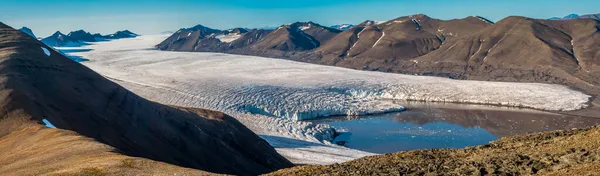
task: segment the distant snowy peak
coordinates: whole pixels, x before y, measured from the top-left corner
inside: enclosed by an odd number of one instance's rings
[[[575,14],[572,14],[565,16],[561,18],[562,17],[555,17],[547,19],[549,20],[562,20],[579,19],[591,19],[600,20],[600,14],[593,14],[581,15]]]
[[[562,18],[568,19],[572,19],[580,17],[578,14],[572,14],[568,15]]]
[[[78,31],[73,31],[68,34],[68,36],[72,38],[74,40],[86,42],[96,42],[99,38],[103,38],[103,36],[99,34],[92,34],[83,30],[76,30]]]
[[[580,17],[580,15],[576,14],[571,14],[567,15],[561,18],[562,17],[556,17],[550,18],[547,20],[562,20],[575,19]]]
[[[105,41],[113,39],[132,38],[139,36],[139,35],[132,32],[128,30],[120,31],[113,34],[107,35],[103,35],[96,33],[97,34],[92,34],[84,30],[77,30],[68,33],[67,35],[59,31],[56,32],[52,35],[41,40],[44,43],[49,46],[56,47],[76,47],[85,45],[89,44],[86,42],[96,42]]]
[[[200,25],[193,26],[195,27],[182,29],[179,31],[183,30],[194,31],[201,31],[205,33],[217,33],[221,31],[222,30],[219,30],[207,27],[199,24]]]
[[[59,31],[57,31],[52,35],[41,40],[41,42],[49,46],[56,47],[64,47],[62,46],[71,47],[75,47],[85,45],[85,43],[76,39],[73,38],[68,35],[66,35]]]
[[[134,38],[141,35],[139,35],[134,33],[128,30],[125,30],[121,31],[117,31],[116,33],[108,35],[105,35],[104,38],[111,39],[115,39],[130,38]]]
[[[334,25],[329,28],[339,29],[337,30],[344,30],[342,31],[350,29],[354,27],[354,25],[350,24],[341,24],[337,25]]]
[[[21,27],[23,28],[19,29],[21,31],[33,37],[33,38],[37,38],[34,34],[32,30],[30,28],[26,27]]]

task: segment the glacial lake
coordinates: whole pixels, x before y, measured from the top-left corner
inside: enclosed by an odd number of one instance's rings
[[[381,154],[408,150],[442,148],[461,148],[489,143],[502,137],[515,135],[557,130],[564,130],[576,128],[584,128],[600,124],[600,118],[584,117],[552,113],[527,109],[463,104],[411,102],[403,102],[408,111],[396,113],[356,117],[335,117],[312,120],[313,123],[326,124],[330,125],[341,131],[339,136],[333,142],[347,147],[364,151]]]

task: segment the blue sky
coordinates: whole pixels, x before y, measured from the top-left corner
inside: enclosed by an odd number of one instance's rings
[[[118,30],[128,29],[143,34],[151,34],[175,30],[200,24],[214,28],[223,29],[238,27],[247,27],[251,28],[271,26],[276,26],[297,21],[312,21],[325,25],[348,23],[356,24],[366,20],[387,20],[402,16],[420,13],[426,14],[434,18],[445,19],[461,18],[472,15],[477,15],[485,17],[493,21],[499,20],[507,16],[514,15],[542,18],[567,15],[571,13],[585,14],[600,13],[600,0],[582,0],[575,2],[571,0],[498,0],[493,1],[475,0],[0,0],[0,21],[17,28],[28,26],[39,36],[47,36],[58,30],[67,33],[72,30],[81,29],[96,33],[111,33]]]

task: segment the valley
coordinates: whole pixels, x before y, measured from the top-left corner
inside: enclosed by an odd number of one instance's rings
[[[257,0],[249,1],[38,1],[21,0],[0,2],[0,96],[0,175],[98,176],[229,175],[358,175],[600,175],[600,55],[600,16],[595,8],[600,2],[534,1],[389,1],[381,0],[323,1],[316,0],[290,1]]]
[[[336,118],[332,116],[365,115],[406,111],[405,106],[411,103],[390,100],[468,103],[530,108],[553,111],[574,110],[588,107],[590,96],[563,86],[546,84],[469,81],[433,77],[405,75],[363,71],[284,60],[259,57],[212,53],[171,52],[154,50],[152,45],[168,36],[156,35],[96,43],[80,48],[86,52],[74,52],[67,55],[89,59],[83,64],[141,96],[161,103],[184,107],[214,109],[231,115],[266,140],[284,156],[298,164],[329,164],[371,155],[373,153],[341,147],[333,144],[338,133],[334,127],[326,124],[317,124],[301,121],[319,118]],[[519,134],[565,128],[548,128],[511,134]],[[585,127],[591,123],[583,123],[572,127]],[[407,113],[413,112],[409,108]]]

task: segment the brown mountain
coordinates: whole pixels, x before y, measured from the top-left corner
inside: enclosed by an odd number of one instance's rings
[[[345,31],[312,53],[313,57],[306,58],[320,58],[314,62],[328,64],[333,64],[341,66],[362,68],[373,63],[386,64],[395,60],[403,60],[424,55],[438,48],[447,40],[461,36],[466,35],[490,26],[492,23],[480,17],[471,17],[447,21],[434,19],[422,14],[402,17],[384,22],[378,23],[371,21],[367,21],[349,30]]]
[[[312,22],[299,22],[281,26],[275,30],[261,33],[261,37],[255,37],[255,42],[224,49],[217,47],[219,43],[199,42],[204,45],[194,45],[197,41],[192,42],[181,34],[175,34],[157,46],[160,50],[221,52],[252,55],[293,59],[307,62],[352,67],[358,65],[365,66],[372,62],[388,63],[397,60],[412,58],[424,55],[438,48],[447,40],[476,32],[492,25],[490,21],[480,17],[471,16],[463,19],[447,20],[434,19],[422,14],[417,15],[407,16],[380,23],[372,21],[366,21],[354,27],[344,31],[322,26]],[[189,43],[181,47],[180,43]],[[192,41],[195,37],[191,34]],[[174,42],[174,38],[180,39]]]
[[[133,168],[126,172],[136,172],[134,167],[155,168],[158,175],[161,168],[185,172],[190,171],[180,167],[192,168],[215,173],[243,175],[255,175],[293,166],[290,162],[277,153],[270,145],[233,118],[223,113],[200,109],[189,109],[166,106],[143,99],[91,70],[67,58],[24,33],[20,32],[0,23],[0,75],[1,79],[0,96],[0,150],[0,173],[14,173],[18,175],[40,174],[60,172],[66,169],[74,169],[78,172],[113,172],[116,166],[121,165]],[[45,128],[41,124],[46,121],[63,130]],[[140,174],[149,173],[142,170],[137,170]],[[163,163],[176,165],[181,167],[171,166]]]
[[[562,21],[540,20],[521,17],[508,17],[490,27],[469,35],[445,42],[440,48],[426,55],[406,61],[399,61],[392,64],[372,66],[370,68],[378,68],[395,72],[418,73],[423,74],[427,73],[446,74],[462,79],[527,82],[559,83],[585,90],[592,93],[598,93],[596,86],[599,82],[600,73],[599,69],[600,59],[600,42],[599,21],[588,19],[566,20]]]
[[[317,48],[342,31],[330,28],[311,22],[298,22],[291,24],[281,26],[258,42],[250,46],[250,50],[276,50],[288,52],[297,51],[305,51]]]
[[[197,29],[198,27],[183,29],[174,34],[164,41],[156,46],[160,50],[178,51],[219,52],[221,52],[272,57],[284,57],[290,55],[294,55],[297,53],[304,53],[317,48],[331,39],[342,31],[327,27],[311,22],[298,22],[281,26],[274,30],[253,29],[247,30],[239,29],[220,31],[204,27]],[[196,35],[198,30],[208,32],[203,35]]]
[[[223,52],[239,48],[244,48],[256,42],[271,32],[270,30],[254,29],[249,29],[237,28],[230,30],[225,30],[221,31],[200,25],[195,26],[195,27],[184,29],[178,31],[161,43],[157,45],[158,49],[172,51],[186,51],[209,52]]]
[[[198,25],[191,28],[187,28],[181,29],[176,32],[164,41],[156,46],[161,50],[178,51],[193,51],[193,49],[197,44],[198,40],[217,33],[221,31],[203,26],[202,25]]]

